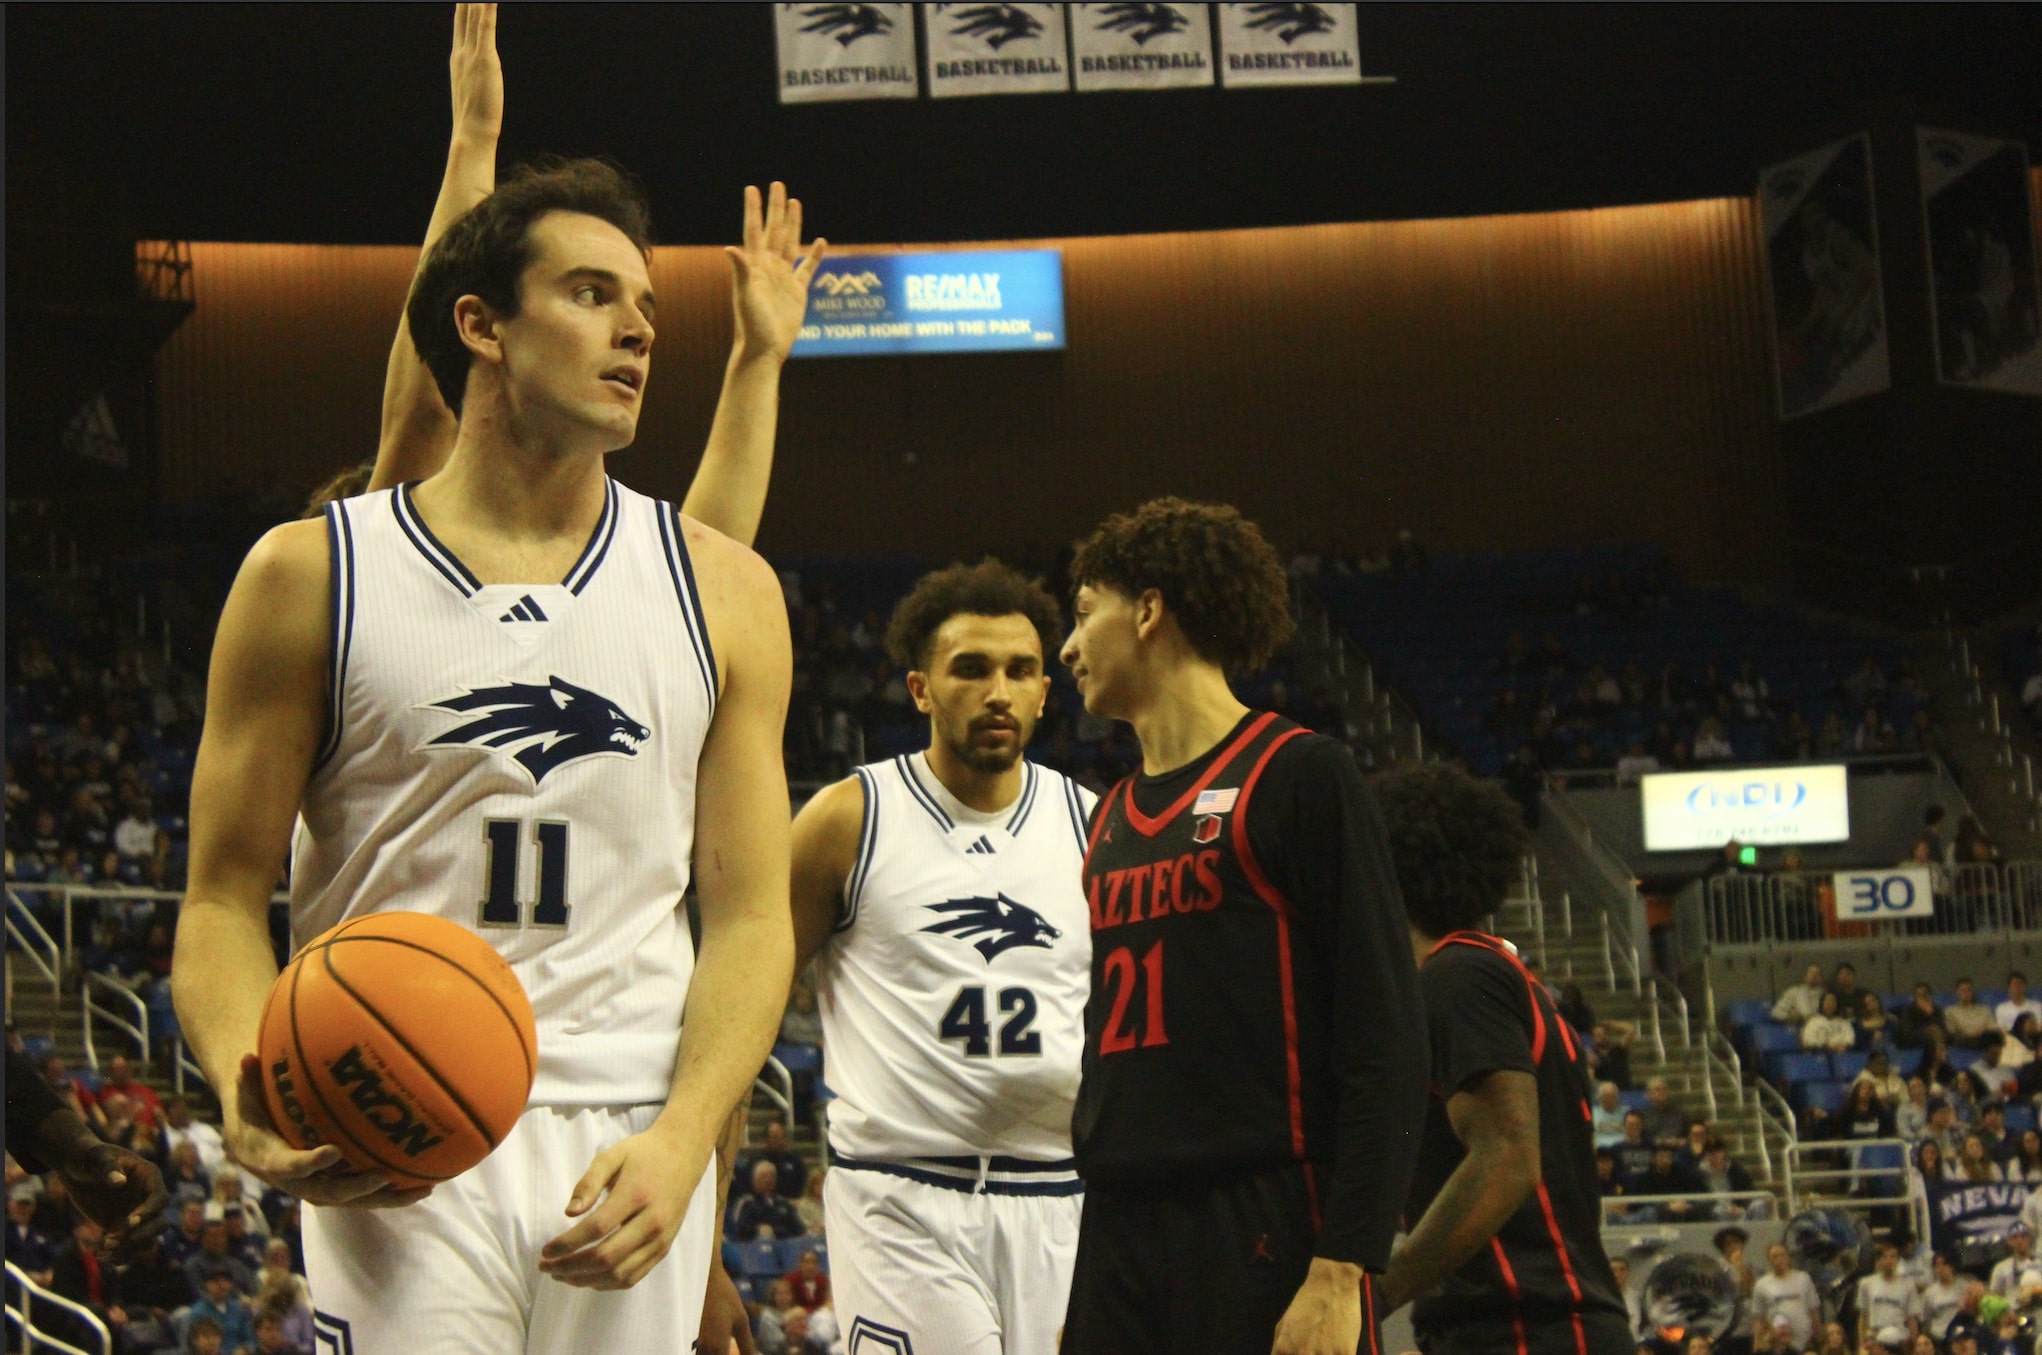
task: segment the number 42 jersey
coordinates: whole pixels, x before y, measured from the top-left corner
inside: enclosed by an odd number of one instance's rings
[[[580,558],[559,583],[483,585],[430,531],[405,486],[328,505],[333,630],[328,731],[303,798],[293,856],[291,894],[294,945],[354,916],[393,909],[433,913],[475,929],[511,963],[533,1004],[540,1051],[531,1104],[624,1106],[663,1102],[670,1088],[693,957],[682,901],[690,880],[698,763],[716,699],[717,671],[677,510],[608,480],[605,508]]]
[[[1072,1105],[1078,1089],[1091,953],[1089,916],[1079,880],[1092,795],[1058,773],[1024,762],[1021,794],[997,813],[976,812],[948,793],[919,753],[858,768],[864,805],[858,861],[846,884],[840,922],[816,959],[818,1002],[824,1033],[832,1151],[844,1158],[889,1161],[971,1156],[1020,1158],[1069,1165]]]

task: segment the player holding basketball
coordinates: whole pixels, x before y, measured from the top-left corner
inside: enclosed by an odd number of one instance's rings
[[[1505,942],[1472,928],[1500,906],[1529,846],[1517,808],[1500,789],[1441,763],[1398,770],[1378,783],[1398,877],[1402,886],[1430,1036],[1432,1076],[1424,1139],[1410,1197],[1411,1234],[1393,1256],[1382,1287],[1387,1312],[1416,1297],[1413,1328],[1426,1355],[1515,1352],[1519,1355],[1625,1355],[1634,1348],[1625,1304],[1602,1244],[1586,1056],[1545,991]]]
[[[1084,872],[1093,936],[1092,988],[1073,1140],[1087,1195],[1063,1347],[1065,1354],[1349,1355],[1376,1347],[1372,1273],[1384,1269],[1416,1150],[1424,1100],[1425,1040],[1402,906],[1375,802],[1346,747],[1237,700],[1225,674],[1265,663],[1291,630],[1284,569],[1259,530],[1231,508],[1162,498],[1105,521],[1075,554],[1076,622],[1063,651],[1090,712],[1131,722],[1142,746],[1143,770],[1112,788],[1093,817]]]
[[[716,1234],[709,1156],[726,1117],[771,1047],[791,969],[786,802],[780,747],[791,665],[778,580],[752,552],[606,477],[603,458],[634,437],[655,332],[643,199],[610,167],[585,160],[515,176],[447,230],[423,262],[406,315],[412,335],[460,429],[445,470],[424,483],[330,504],[325,520],[278,527],[250,553],[221,618],[193,796],[193,875],[179,933],[177,1001],[186,1032],[221,1101],[229,1149],[266,1180],[311,1202],[304,1233],[326,1338],[365,1349],[666,1351],[695,1326]],[[291,1151],[265,1120],[253,1055],[257,1019],[275,971],[266,928],[267,893],[292,847],[293,926],[300,941],[346,917],[394,907],[434,912],[478,928],[510,960],[534,1002],[540,1061],[529,1109],[489,1160],[419,1202],[370,1175],[332,1175],[338,1150]],[[693,953],[680,904],[692,876],[701,900],[703,944]]]
[[[1049,693],[1044,655],[1061,627],[1058,606],[1037,584],[995,561],[925,575],[894,612],[886,641],[931,729],[927,751],[866,766],[814,796],[794,822],[793,893],[798,967],[814,956],[830,1084],[832,1169],[825,1183],[836,1313],[853,1352],[925,1355],[1054,1355],[1074,1258],[1083,1188],[1071,1156],[1071,1113],[1078,1077],[1091,945],[1079,875],[1091,794],[1022,756]]]

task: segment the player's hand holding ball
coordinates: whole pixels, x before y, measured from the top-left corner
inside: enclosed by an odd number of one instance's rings
[[[280,974],[262,1014],[259,1056],[243,1057],[238,1093],[225,1115],[228,1145],[235,1158],[270,1184],[313,1204],[394,1207],[413,1203],[485,1158],[517,1123],[536,1074],[536,1029],[529,1002],[512,969],[485,940],[454,922],[422,913],[373,913],[341,924],[308,943]]]

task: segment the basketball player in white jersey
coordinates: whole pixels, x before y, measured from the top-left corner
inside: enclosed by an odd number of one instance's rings
[[[308,1201],[306,1247],[320,1339],[335,1350],[668,1352],[693,1339],[716,1232],[709,1164],[715,1138],[770,1047],[792,970],[782,733],[789,681],[789,642],[778,580],[752,552],[606,477],[604,455],[633,441],[654,335],[644,203],[613,168],[583,160],[515,176],[449,229],[423,264],[406,313],[412,335],[460,427],[447,467],[427,482],[330,504],[325,520],[278,527],[252,550],[222,613],[193,792],[192,866],[174,970],[179,1017],[221,1104],[229,1151],[268,1182]],[[531,996],[539,1029],[539,1071],[527,1112],[484,1164],[430,1192],[395,1192],[377,1175],[338,1173],[338,1150],[292,1151],[263,1115],[256,1024],[273,975],[266,897],[290,848],[294,939],[379,909],[427,911],[473,926],[507,957]],[[692,878],[701,898],[702,945],[692,950],[680,901]]]
[[[1071,1154],[1071,1113],[1078,1086],[1090,960],[1090,916],[1079,882],[1092,794],[1021,756],[1049,693],[1044,655],[1060,628],[1058,607],[1038,585],[994,561],[926,575],[893,614],[887,642],[919,709],[931,717],[928,751],[862,767],[811,800],[794,822],[793,900],[798,968],[814,957],[829,1086],[832,1168],[825,1182],[835,1311],[851,1355],[1053,1355],[1067,1299],[1082,1195]]]

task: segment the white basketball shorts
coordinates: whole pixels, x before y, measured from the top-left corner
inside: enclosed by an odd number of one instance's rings
[[[1074,1174],[1000,1171],[1005,1159],[993,1158],[991,1172],[932,1170],[917,1164],[834,1164],[823,1183],[833,1303],[848,1355],[1055,1355],[1070,1288],[1083,1197]]]
[[[697,1336],[709,1264],[717,1248],[713,1159],[694,1192],[685,1221],[667,1257],[628,1291],[598,1291],[571,1286],[538,1271],[541,1248],[575,1223],[564,1211],[573,1187],[600,1151],[652,1125],[661,1107],[530,1107],[491,1156],[417,1205],[389,1210],[306,1207],[303,1232],[318,1355],[581,1355],[669,1355],[690,1350]]]

